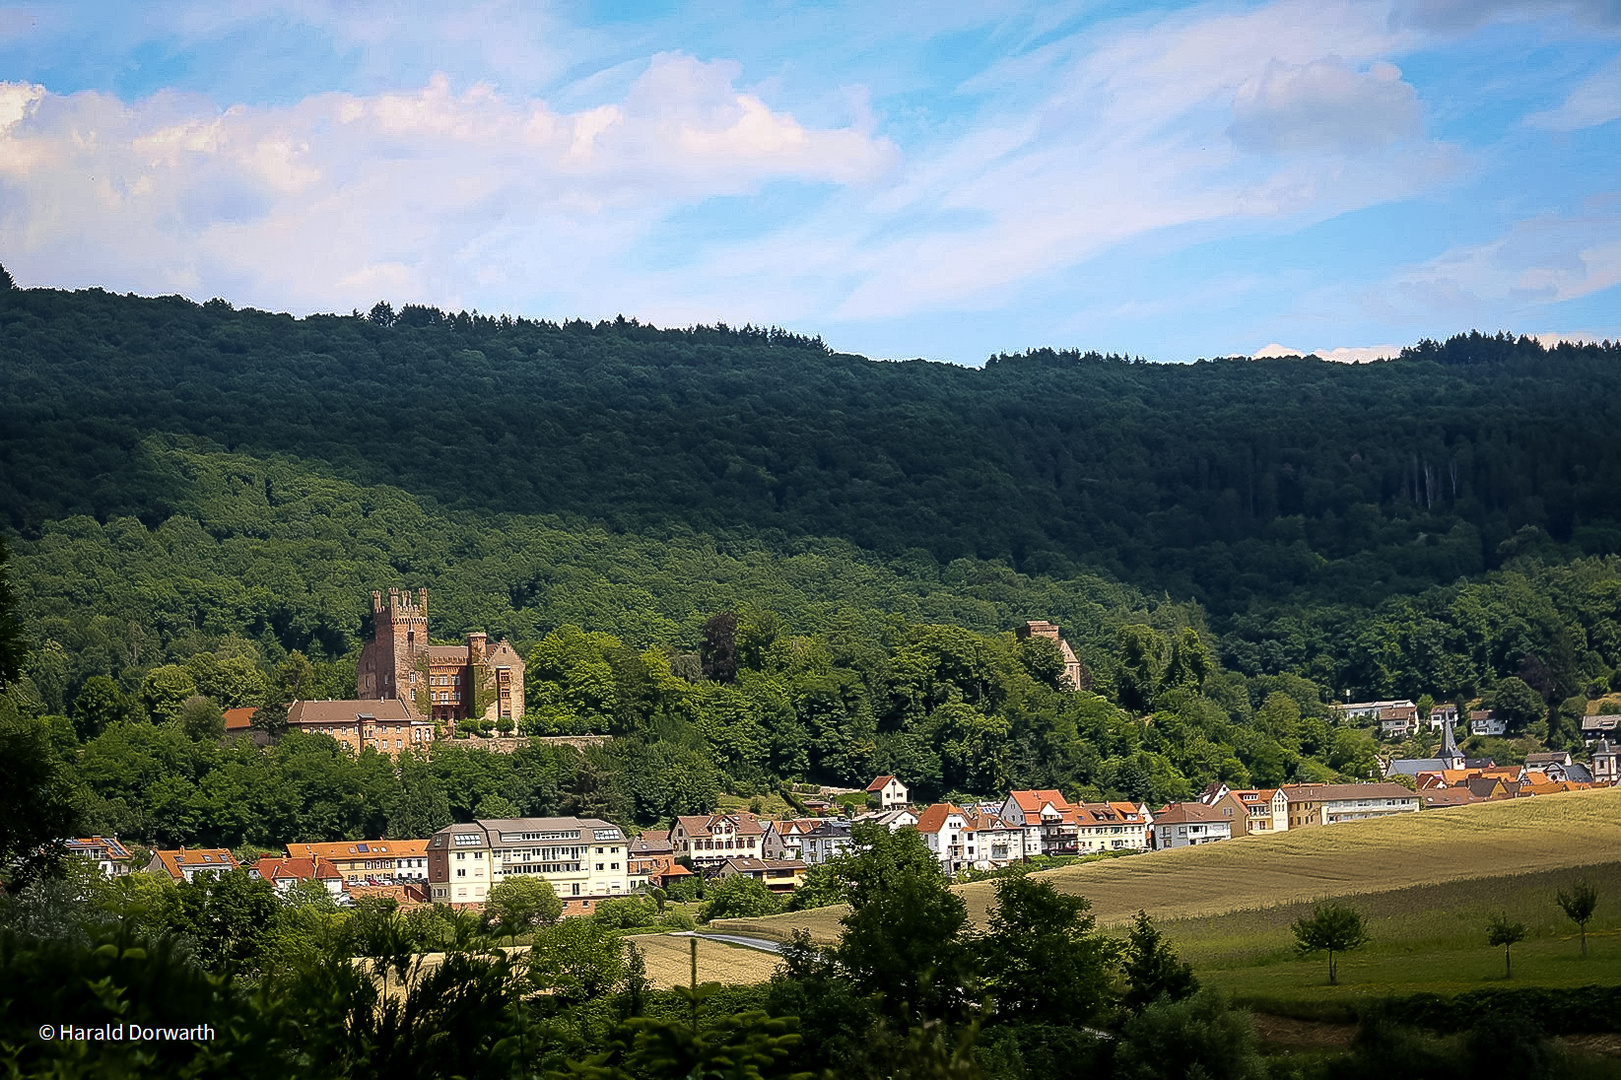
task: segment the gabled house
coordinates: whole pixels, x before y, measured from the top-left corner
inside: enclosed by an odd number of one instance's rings
[[[966,839],[966,817],[961,809],[950,803],[935,803],[919,813],[916,829],[940,863],[943,870],[949,877],[971,866]]]
[[[661,879],[670,868],[675,865],[675,854],[668,830],[647,830],[631,841],[627,855],[628,859],[629,888],[633,891],[649,886],[654,879]]]
[[[1287,796],[1279,789],[1229,789],[1225,784],[1214,782],[1206,788],[1199,801],[1222,811],[1223,815],[1234,820],[1233,836],[1262,834],[1269,835],[1288,830]]]
[[[918,813],[908,808],[902,808],[886,811],[874,812],[870,811],[859,815],[852,819],[852,823],[872,822],[883,826],[893,834],[903,827],[916,826],[918,822]]]
[[[802,884],[807,868],[804,862],[797,860],[767,860],[756,858],[738,857],[727,859],[720,867],[716,877],[723,878],[741,875],[760,881],[772,892],[779,895],[789,893]]]
[[[908,801],[908,789],[895,776],[886,774],[876,777],[865,789],[870,801],[880,810],[892,810],[906,806]]]
[[[1074,816],[1075,809],[1058,790],[1021,790],[1011,792],[1000,813],[1004,821],[1021,826],[1026,830],[1026,854],[1038,853],[1051,856],[1071,856],[1076,854],[1078,828]]]
[[[1585,744],[1590,745],[1601,740],[1612,742],[1621,737],[1621,715],[1602,714],[1584,716],[1581,725],[1581,733]]]
[[[321,858],[295,857],[282,858],[266,856],[249,868],[250,877],[269,882],[279,893],[285,894],[301,881],[315,881],[321,884],[334,899],[343,896],[347,883],[344,876],[330,861]]]
[[[848,852],[853,846],[850,822],[836,819],[821,819],[809,830],[801,835],[801,860],[809,866],[822,864]]]
[[[134,856],[117,838],[107,839],[98,835],[87,838],[70,839],[63,843],[68,854],[90,860],[104,877],[115,878],[132,873]]]
[[[751,813],[739,812],[734,814],[677,816],[670,832],[671,845],[676,858],[689,858],[694,867],[718,868],[726,859],[734,857],[762,857],[765,830],[760,819]]]
[[[1507,726],[1505,721],[1497,716],[1493,710],[1472,710],[1469,715],[1470,734],[1478,736],[1503,736],[1506,732]]]
[[[200,875],[204,877],[217,877],[240,867],[236,859],[227,849],[154,850],[152,858],[145,868],[145,872],[167,874],[171,880],[193,882]]]
[[[1197,801],[1170,805],[1155,814],[1152,827],[1155,850],[1168,850],[1231,839],[1233,832],[1233,820],[1215,809]]]
[[[1417,811],[1422,807],[1417,793],[1395,783],[1371,783],[1284,785],[1281,789],[1288,801],[1289,828],[1311,827]]]
[[[1385,700],[1339,704],[1334,705],[1335,710],[1346,720],[1378,720],[1386,710],[1395,710],[1402,712],[1409,710],[1416,716],[1417,708],[1413,701],[1406,699]]]
[[[1527,756],[1525,768],[1528,773],[1540,773],[1549,781],[1562,781],[1591,782],[1594,778],[1587,765],[1575,761],[1567,751],[1534,753]]]
[[[1000,816],[981,807],[963,808],[966,856],[972,868],[981,870],[998,869],[1022,860],[1026,853],[1024,828],[1005,821]]]
[[[1150,841],[1151,816],[1144,807],[1128,802],[1083,803],[1075,808],[1074,819],[1076,826],[1076,847],[1079,854],[1121,851],[1142,851],[1147,849]]]
[[[327,861],[340,873],[346,885],[370,884],[381,885],[405,882],[428,883],[428,839],[417,840],[364,840],[323,843],[293,843],[286,845],[287,857],[291,859],[314,859]]]
[[[1438,731],[1444,726],[1455,726],[1459,720],[1459,711],[1457,705],[1449,702],[1434,704],[1429,712],[1426,722],[1430,731]]]

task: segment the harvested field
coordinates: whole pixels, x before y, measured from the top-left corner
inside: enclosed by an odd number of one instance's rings
[[[1370,894],[1470,879],[1529,874],[1621,861],[1621,790],[1613,788],[1474,805],[1289,832],[1075,866],[1040,873],[1064,892],[1087,896],[1102,926],[1123,926],[1139,908],[1161,919],[1185,919],[1355,894]],[[781,940],[802,927],[818,942],[835,942],[844,908],[836,907],[759,919],[720,920],[715,926]],[[993,882],[955,886],[967,903],[971,919],[983,926],[993,895]]]
[[[698,981],[737,985],[748,985],[766,981],[780,962],[775,954],[756,949],[698,938]],[[627,941],[641,949],[645,958],[648,977],[657,989],[668,989],[678,985],[688,985],[690,978],[690,943],[694,938],[656,934],[627,937]]]

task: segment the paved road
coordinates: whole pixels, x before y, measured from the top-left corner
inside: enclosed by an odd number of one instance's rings
[[[781,943],[761,938],[692,931],[674,932],[670,936],[697,937],[720,942],[742,946],[772,953],[781,953]]]

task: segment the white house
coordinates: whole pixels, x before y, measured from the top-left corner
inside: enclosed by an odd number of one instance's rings
[[[1081,803],[1076,809],[1074,815],[1077,832],[1076,848],[1079,854],[1115,851],[1142,851],[1147,849],[1150,841],[1149,833],[1152,817],[1145,807],[1126,802]]]
[[[1035,854],[1039,851],[1027,852],[1025,846],[1025,828],[1005,821],[999,815],[977,808],[964,808],[966,859],[975,870],[998,869],[1022,860],[1026,854]]]
[[[166,873],[172,880],[192,882],[200,874],[206,877],[216,877],[240,867],[236,859],[227,849],[154,850],[152,859],[144,869],[149,873]]]
[[[1155,850],[1166,850],[1231,839],[1233,821],[1216,809],[1196,802],[1172,804],[1154,816],[1152,830]]]
[[[1433,705],[1428,715],[1427,722],[1430,731],[1438,731],[1445,725],[1456,725],[1459,718],[1459,712],[1456,704],[1448,702]]]
[[[808,867],[827,862],[849,851],[852,846],[851,827],[848,821],[828,819],[819,821],[815,826],[801,836],[801,859]]]
[[[1500,736],[1506,734],[1506,722],[1496,716],[1495,712],[1491,710],[1475,710],[1470,712],[1470,734],[1478,736]]]
[[[938,803],[930,806],[919,815],[916,827],[931,851],[940,862],[945,874],[953,875],[969,867],[972,861],[969,857],[966,843],[967,823],[965,813],[959,808],[949,803]]]
[[[1411,710],[1412,715],[1416,716],[1416,703],[1407,699],[1385,700],[1338,704],[1335,707],[1342,717],[1349,720],[1359,719],[1364,720],[1380,719],[1383,712],[1393,709],[1403,711]]]
[[[109,839],[98,836],[66,840],[64,845],[69,854],[91,860],[104,877],[113,878],[129,874],[132,870],[133,855],[115,838]]]
[[[1003,820],[1024,828],[1026,833],[1026,854],[1065,856],[1077,854],[1077,825],[1074,815],[1075,809],[1058,790],[1019,790],[1011,792],[1000,813]]]
[[[880,775],[865,789],[870,799],[875,802],[879,810],[890,810],[906,806],[908,802],[908,789],[894,775]]]

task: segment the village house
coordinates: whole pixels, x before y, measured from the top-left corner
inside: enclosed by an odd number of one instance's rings
[[[951,803],[935,803],[921,812],[915,827],[948,876],[953,876],[971,865],[965,840],[966,820],[963,812]]]
[[[718,868],[726,859],[734,857],[760,857],[764,854],[763,843],[765,830],[760,819],[751,813],[739,812],[735,814],[678,816],[670,832],[670,840],[675,858],[687,858],[695,868]]]
[[[801,834],[801,860],[808,866],[820,865],[840,856],[851,850],[853,844],[850,822],[836,819],[824,819],[816,822],[813,828]]]
[[[1234,821],[1233,835],[1271,835],[1288,829],[1288,798],[1281,788],[1261,789],[1230,789],[1226,784],[1216,781],[1210,784],[1201,795],[1199,801],[1220,811]]]
[[[192,882],[200,874],[206,877],[217,877],[225,873],[239,868],[239,863],[228,849],[216,849],[154,850],[151,860],[144,869],[145,873],[166,873],[172,880]]]
[[[1380,711],[1379,718],[1381,735],[1386,738],[1401,738],[1413,734],[1418,729],[1418,717],[1416,707],[1410,706],[1391,706]]]
[[[880,810],[892,810],[906,806],[908,802],[908,789],[894,775],[880,775],[866,789],[870,801]]]
[[[722,879],[739,875],[745,876],[761,882],[774,894],[783,895],[791,892],[802,884],[807,867],[804,862],[797,860],[772,860],[744,857],[736,857],[725,860],[718,870],[717,877]]]
[[[134,856],[117,838],[107,839],[98,835],[87,838],[70,839],[63,843],[68,854],[91,861],[102,876],[111,879],[132,873]]]
[[[1584,717],[1581,726],[1581,732],[1584,743],[1590,746],[1596,742],[1602,740],[1613,742],[1621,735],[1621,716],[1605,714],[1592,714]]]
[[[1064,665],[1064,670],[1060,678],[1062,685],[1069,690],[1090,689],[1090,682],[1084,666],[1070,645],[1060,636],[1060,627],[1046,620],[1031,620],[1016,629],[1016,636],[1020,639],[1038,638],[1052,641],[1057,646]]]
[[[1019,790],[1011,792],[999,813],[1003,820],[1026,830],[1026,855],[1072,856],[1077,853],[1078,828],[1074,816],[1075,809],[1058,790]]]
[[[330,862],[348,885],[393,883],[397,881],[428,882],[427,840],[364,840],[326,843],[295,843],[286,845],[288,859],[316,859]]]
[[[1152,826],[1154,850],[1169,850],[1231,839],[1233,832],[1233,820],[1213,808],[1196,801],[1169,805],[1155,814]]]
[[[1076,825],[1076,846],[1078,854],[1111,851],[1144,851],[1149,847],[1152,817],[1144,807],[1127,802],[1083,803],[1074,808],[1073,819]]]
[[[1571,781],[1591,784],[1594,778],[1588,766],[1574,760],[1568,751],[1556,751],[1528,754],[1525,764],[1526,772],[1541,774],[1548,781]]]
[[[335,899],[343,897],[347,883],[337,868],[326,859],[302,857],[281,858],[266,856],[249,868],[250,877],[269,882],[277,892],[284,895],[301,881],[317,881]]]
[[[668,830],[649,830],[630,841],[628,855],[629,888],[633,891],[647,887],[657,880],[661,880],[675,863],[675,855]]]
[[[1312,827],[1418,811],[1421,804],[1416,793],[1395,783],[1353,783],[1349,784],[1321,784],[1285,785],[1282,789],[1288,800],[1289,828]]]
[[[1334,708],[1344,720],[1381,720],[1386,710],[1393,710],[1400,715],[1410,715],[1416,718],[1417,706],[1413,701],[1405,699],[1335,704]]]
[[[601,900],[630,894],[628,839],[618,826],[598,819],[558,818],[490,819],[448,826],[435,833],[427,842],[428,876],[433,901],[454,904],[483,904],[491,887],[508,875],[536,875],[549,880],[564,903],[564,914],[590,913]]]
[[[966,857],[973,869],[980,870],[999,869],[1022,860],[1027,853],[1025,849],[1025,829],[1005,821],[997,814],[978,806],[963,809]]]
[[[859,814],[852,819],[852,823],[871,823],[881,825],[893,834],[903,827],[916,826],[918,822],[918,813],[908,808],[901,808],[892,810]]]
[[[1469,715],[1469,727],[1471,735],[1480,736],[1501,736],[1505,734],[1507,729],[1506,722],[1497,716],[1493,710],[1472,710]]]
[[[1430,710],[1426,722],[1431,732],[1439,731],[1444,726],[1455,726],[1459,720],[1459,711],[1456,704],[1448,702],[1434,704]]]

